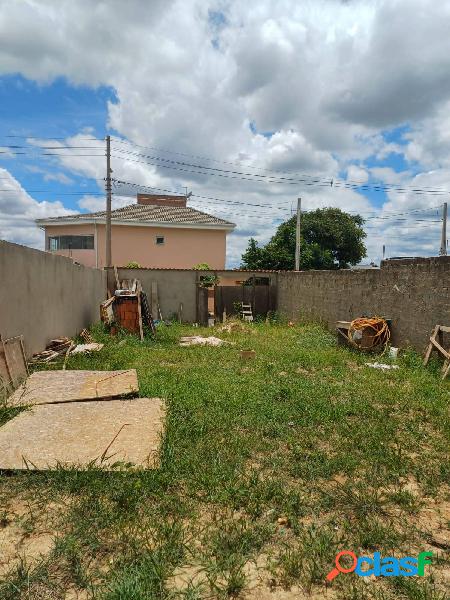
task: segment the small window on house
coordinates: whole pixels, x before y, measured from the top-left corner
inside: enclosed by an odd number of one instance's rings
[[[165,243],[165,239],[164,236],[156,236],[156,245],[163,245]]]

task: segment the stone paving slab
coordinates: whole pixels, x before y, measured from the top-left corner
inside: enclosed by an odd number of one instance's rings
[[[164,402],[158,398],[137,398],[126,400],[90,401],[37,405],[25,410],[0,428],[0,470],[21,469],[55,469],[58,465],[86,467],[95,461],[95,465],[110,469],[118,461],[128,463],[140,468],[157,468],[165,415]]]
[[[136,395],[139,391],[136,369],[119,371],[102,371],[68,370],[42,371],[33,373],[8,399],[8,405],[13,406],[59,403],[106,398],[112,398],[120,396]]]

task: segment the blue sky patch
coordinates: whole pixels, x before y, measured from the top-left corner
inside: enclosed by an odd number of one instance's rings
[[[21,136],[32,136],[38,138],[64,138],[78,134],[83,130],[90,130],[88,135],[103,138],[106,134],[106,125],[108,117],[107,103],[117,101],[114,89],[107,87],[92,88],[85,86],[72,86],[62,77],[47,85],[38,84],[19,75],[0,76],[0,128],[3,133],[0,139],[0,146],[24,146],[27,140]],[[36,200],[60,200],[67,208],[78,209],[79,192],[89,193],[102,191],[103,183],[78,175],[56,163],[55,158],[21,148],[12,148],[12,152],[26,152],[10,158],[0,157],[0,166],[6,168]]]

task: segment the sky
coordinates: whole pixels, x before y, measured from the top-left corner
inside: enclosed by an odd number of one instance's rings
[[[429,256],[439,254],[443,204],[450,194],[450,0],[263,0],[244,2],[229,0],[107,0],[0,0],[0,238],[42,249],[45,235],[33,222],[38,218],[104,209],[105,135],[112,135],[112,176],[122,183],[114,184],[114,207],[134,203],[136,191],[191,191],[189,205],[237,223],[236,231],[227,237],[227,266],[238,266],[250,236],[265,244],[282,221],[291,216],[300,196],[303,211],[332,205],[365,218],[367,256],[363,262],[380,261],[384,244],[387,256]]]

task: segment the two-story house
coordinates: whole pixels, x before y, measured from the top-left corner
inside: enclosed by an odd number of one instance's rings
[[[133,261],[143,267],[156,268],[190,268],[200,263],[208,263],[212,269],[224,269],[226,257],[226,235],[234,229],[234,224],[187,206],[187,198],[183,196],[137,194],[137,203],[120,208],[112,211],[112,263],[122,267]],[[101,268],[105,266],[106,244],[105,240],[106,220],[106,212],[94,212],[36,220],[37,225],[45,230],[45,246],[47,251],[71,257],[74,261],[88,266]]]

